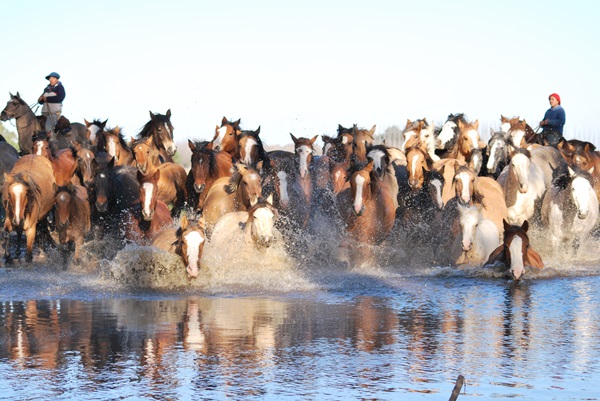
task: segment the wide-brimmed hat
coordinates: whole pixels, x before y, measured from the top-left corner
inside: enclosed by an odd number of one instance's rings
[[[60,75],[59,74],[55,72],[51,72],[50,74],[45,77],[45,79],[49,80],[50,77],[54,77],[58,79],[60,79]]]

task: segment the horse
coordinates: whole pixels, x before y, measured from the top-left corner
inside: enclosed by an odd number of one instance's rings
[[[38,121],[34,113],[29,106],[20,96],[19,91],[15,94],[10,93],[10,98],[0,115],[0,121],[7,121],[14,118],[16,120],[16,124],[18,135],[19,154],[23,155],[31,153],[32,145],[32,138],[33,134],[42,130],[42,127]]]
[[[89,141],[82,144],[76,143],[74,147],[77,163],[76,175],[77,175],[79,179],[81,184],[85,186],[86,188],[90,188],[93,183],[94,171],[94,164],[96,161],[96,156],[94,152],[91,148],[91,144]]]
[[[260,174],[254,169],[247,167],[240,163],[235,163],[232,177],[225,177],[217,179],[207,194],[203,210],[203,215],[205,219],[207,233],[211,232],[218,218],[228,212],[248,210],[252,206],[257,203],[262,194],[262,180]]]
[[[458,124],[459,122],[468,123],[463,113],[456,114],[450,114],[447,119],[441,127],[434,130],[435,140],[436,154],[442,158],[447,158],[446,153],[455,146],[460,130]]]
[[[478,132],[479,124],[478,119],[474,123],[470,123],[458,120],[457,127],[458,125],[458,134],[455,143],[446,153],[445,158],[453,158],[467,162],[471,162],[474,150],[478,149],[481,150],[485,149],[487,145],[480,140],[480,136]]]
[[[510,140],[512,145],[516,147],[525,147],[531,144],[534,144],[549,145],[544,142],[542,135],[538,135],[525,120],[518,117],[508,118],[501,115],[501,131],[505,132]]]
[[[350,167],[350,162],[352,154],[352,147],[353,137],[351,133],[345,133],[340,136],[333,138],[326,135],[321,135],[324,144],[321,155],[330,157],[333,161],[344,163],[346,168]]]
[[[172,224],[172,220],[171,213],[167,205],[158,198],[158,182],[161,174],[161,170],[157,169],[153,175],[145,175],[138,171],[137,176],[139,187],[139,200],[135,201],[131,208],[123,210],[121,214],[121,218],[124,234],[124,238],[141,245],[149,244],[152,238],[160,231]]]
[[[600,199],[600,153],[595,150],[595,146],[589,142],[574,140],[567,141],[563,140],[557,146],[557,147],[567,162],[572,167],[576,167],[581,170],[590,172],[592,179],[592,185],[598,198]]]
[[[137,140],[133,139],[128,145],[131,150],[133,160],[132,163],[142,174],[151,174],[156,170],[161,163],[159,150],[156,147],[152,146],[152,137],[150,137]]]
[[[70,183],[67,186],[55,186],[55,221],[60,245],[59,249],[65,258],[66,258],[70,244],[74,244],[74,249],[73,260],[79,260],[80,256],[80,249],[84,242],[85,236],[91,231],[91,213],[87,190],[83,186]]]
[[[546,190],[544,174],[541,168],[531,160],[531,152],[526,149],[518,148],[512,152],[510,162],[500,175],[497,180],[504,190],[507,209],[508,214],[507,219],[511,225],[521,225],[526,220],[530,220],[539,209],[538,205],[542,198]]]
[[[51,148],[49,141],[50,134],[41,131],[33,135],[32,140],[33,144],[31,153],[37,155],[46,157],[52,164],[55,181],[58,186],[64,186],[73,181],[78,165],[74,148],[55,150]]]
[[[5,260],[10,263],[10,232],[17,231],[17,255],[19,255],[19,244],[22,233],[25,232],[27,246],[26,261],[33,261],[33,246],[38,223],[42,224],[43,234],[48,234],[46,217],[54,206],[54,188],[55,182],[50,161],[43,156],[31,155],[26,155],[17,160],[9,174],[4,173],[4,185],[2,193],[2,199],[6,214],[4,229],[6,233],[5,252]]]
[[[102,131],[98,137],[97,151],[104,151],[114,158],[115,165],[131,165],[133,162],[133,157],[132,152],[125,140],[120,128],[118,126],[114,128]]]
[[[599,206],[598,199],[592,185],[592,178],[589,172],[578,171],[568,168],[568,174],[556,174],[551,188],[546,192],[542,204],[541,214],[543,226],[548,230],[553,249],[558,250],[561,244],[571,240],[575,252],[579,247],[580,243],[588,237],[598,222],[599,212]]]
[[[358,128],[356,124],[353,126],[352,159],[351,159],[354,163],[359,162],[367,162],[367,146],[372,145],[374,140],[374,135],[376,128],[374,124],[370,130]]]
[[[232,122],[223,117],[221,124],[221,126],[216,125],[215,134],[213,139],[208,146],[215,151],[223,151],[229,153],[234,161],[239,160],[239,150],[238,137],[241,132],[239,128],[240,122],[240,118],[236,121]]]
[[[481,211],[483,218],[490,220],[495,224],[498,232],[502,231],[503,225],[502,221],[508,217],[508,210],[506,204],[504,191],[498,182],[489,177],[479,177],[469,166],[461,166],[456,169],[454,177],[454,184],[457,198],[460,205],[467,206],[477,205],[482,207]]]
[[[500,244],[500,234],[496,225],[492,220],[485,218],[481,205],[473,205],[471,206],[458,203],[459,222],[461,230],[456,242],[460,244],[459,256],[455,260],[455,265],[481,266],[488,260],[489,256]]]
[[[289,186],[294,176],[295,153],[282,150],[269,151],[269,162],[270,164],[269,171],[273,185],[273,204],[284,216],[289,207],[290,201],[290,197]]]
[[[186,185],[188,197],[187,205],[195,210],[203,210],[205,199],[208,192],[216,180],[225,177],[231,177],[233,164],[230,153],[217,151],[208,148],[209,142],[193,142],[188,139],[188,146],[192,152],[191,159],[191,167],[186,179]]]
[[[0,188],[2,188],[4,183],[4,173],[8,173],[11,171],[19,157],[18,151],[10,144],[8,143],[2,135],[0,135]]]
[[[404,153],[407,148],[417,145],[421,146],[429,155],[432,160],[436,161],[440,159],[438,155],[435,154],[435,146],[434,125],[427,123],[426,118],[422,119],[419,119],[415,121],[408,119],[405,128],[402,133],[403,142],[400,148]]]
[[[255,131],[249,130],[242,130],[238,137],[239,158],[241,162],[250,167],[257,168],[259,162],[263,162],[262,164],[263,168],[269,166],[268,158],[268,154],[265,150],[262,142],[259,136],[260,132],[260,125]]]
[[[172,156],[174,156],[177,150],[174,140],[173,134],[174,128],[170,122],[171,112],[170,109],[164,115],[160,114],[155,114],[150,111],[150,121],[147,122],[137,136],[136,140],[152,137],[152,146],[156,148],[160,153],[162,161],[173,162]]]
[[[225,241],[228,243],[233,243],[235,238],[240,236],[248,242],[254,244],[255,248],[259,250],[269,248],[276,241],[277,235],[274,227],[274,223],[278,216],[278,212],[272,205],[272,197],[270,196],[268,200],[261,199],[246,211],[241,211],[226,213],[218,219],[212,231],[210,239],[211,243],[221,243]]]
[[[86,137],[89,142],[94,146],[96,146],[98,142],[99,134],[105,129],[108,119],[103,122],[97,119],[96,119],[89,123],[85,118],[84,121],[86,128]]]
[[[201,260],[206,240],[203,220],[189,220],[185,215],[181,217],[180,227],[165,229],[159,232],[152,238],[151,245],[164,251],[178,255],[181,259],[187,271],[188,277],[193,278],[198,276],[201,265]]]
[[[491,136],[488,142],[487,151],[487,155],[488,157],[486,166],[487,170],[487,175],[497,179],[500,174],[509,161],[509,141],[506,133],[502,131],[495,132],[490,128]]]
[[[530,245],[529,238],[527,234],[529,224],[526,219],[521,225],[510,225],[505,219],[503,222],[503,243],[498,246],[490,255],[485,265],[492,265],[499,263],[505,266],[506,274],[514,280],[520,280],[525,271],[525,266],[541,269],[545,266],[540,256]]]

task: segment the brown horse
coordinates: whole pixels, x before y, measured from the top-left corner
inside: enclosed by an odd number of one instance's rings
[[[209,142],[194,142],[188,140],[189,147],[192,152],[191,159],[191,168],[187,176],[186,183],[188,198],[188,205],[196,210],[203,210],[205,199],[208,192],[217,179],[225,177],[231,177],[233,164],[230,153],[217,151],[208,148]]]
[[[107,152],[110,156],[114,157],[115,164],[116,166],[123,165],[131,165],[133,162],[133,158],[131,150],[125,140],[120,128],[118,126],[114,128],[102,131],[98,138],[97,150]]]
[[[31,153],[37,155],[46,157],[52,164],[55,181],[58,186],[66,186],[69,182],[73,182],[77,183],[78,179],[75,175],[78,165],[78,164],[75,152],[73,148],[54,150],[51,148],[49,141],[50,134],[46,134],[44,131],[40,131],[32,137],[33,144]]]
[[[85,118],[84,122],[87,129],[87,136],[86,134],[88,140],[93,146],[97,146],[98,142],[99,134],[105,129],[108,119],[103,122],[99,120],[93,120],[92,122],[88,122]]]
[[[207,147],[216,151],[223,151],[229,153],[234,161],[239,161],[239,149],[238,138],[241,132],[239,128],[240,122],[240,118],[236,121],[232,122],[223,117],[221,124],[221,126],[216,125],[214,138]]]
[[[268,154],[265,150],[261,138],[259,137],[260,131],[260,125],[255,131],[249,130],[242,130],[238,137],[239,158],[241,162],[250,167],[257,168],[258,163],[262,161],[262,166],[268,166]]]
[[[353,143],[352,141],[353,154],[352,159],[354,163],[359,162],[367,162],[367,147],[373,144],[374,139],[374,135],[376,128],[374,124],[370,130],[359,128],[355,124],[353,127]]]
[[[478,132],[479,124],[478,119],[473,123],[464,122],[459,119],[458,124],[459,132],[455,146],[450,151],[446,157],[453,158],[467,162],[471,162],[474,150],[478,149],[481,150],[485,149],[488,145],[480,140],[480,136]]]
[[[525,220],[521,226],[514,225],[510,226],[507,221],[503,221],[504,235],[503,243],[491,253],[485,265],[491,265],[497,262],[501,263],[505,266],[507,275],[515,280],[519,280],[525,271],[525,266],[530,266],[539,269],[543,269],[544,265],[540,256],[530,245],[529,239],[527,233],[529,225]]]
[[[262,194],[262,180],[260,174],[255,169],[249,168],[240,163],[234,164],[234,171],[232,177],[224,177],[216,180],[206,196],[203,213],[205,219],[207,234],[211,231],[219,217],[229,212],[247,210],[252,206],[257,203]]]
[[[8,233],[16,230],[19,241],[24,231],[26,235],[27,247],[26,259],[30,262],[33,258],[33,246],[36,233],[36,227],[38,223],[46,224],[46,217],[54,205],[55,185],[51,162],[43,156],[27,155],[19,159],[15,164],[10,174],[5,174],[2,198],[6,213],[4,224],[4,230]],[[10,253],[10,235],[6,235],[5,256],[7,262],[11,260]],[[19,244],[17,244],[17,256],[19,253]]]
[[[32,148],[32,136],[37,132],[41,131],[42,127],[38,121],[34,113],[25,101],[20,96],[18,91],[16,95],[10,94],[10,99],[7,103],[6,107],[1,111],[0,118],[1,121],[7,121],[14,118],[16,120],[16,124],[18,135],[19,154],[29,154]]]
[[[548,145],[544,143],[543,136],[536,134],[529,124],[527,124],[525,120],[518,117],[509,118],[501,115],[501,130],[507,133],[513,147],[524,148],[531,144],[537,144]]]
[[[93,184],[94,174],[94,166],[96,162],[96,156],[93,150],[89,147],[92,145],[88,142],[83,144],[76,143],[74,147],[77,160],[77,165],[76,174],[79,178],[80,182],[88,189]]]
[[[571,140],[567,141],[563,140],[557,146],[564,158],[570,166],[591,173],[592,185],[599,200],[600,198],[600,152],[596,151],[595,147],[592,143],[578,140]]]
[[[176,254],[180,256],[186,268],[187,273],[190,278],[197,278],[201,265],[201,260],[206,240],[203,220],[196,221],[190,220],[184,215],[181,219],[179,228],[167,229],[163,230],[155,235],[152,240],[153,246],[164,251]]]
[[[143,174],[152,174],[158,167],[161,163],[159,149],[152,145],[152,137],[150,137],[138,140],[132,140],[129,144],[132,153],[133,161],[133,165]]]
[[[152,142],[151,143],[160,153],[161,161],[169,162],[173,162],[172,156],[174,156],[177,150],[177,148],[174,142],[174,135],[173,137],[174,128],[170,121],[171,113],[170,108],[164,115],[160,114],[155,114],[150,111],[150,121],[146,123],[137,136],[137,140],[152,137]]]
[[[56,192],[55,201],[56,205],[55,210],[55,214],[56,228],[58,233],[61,253],[66,257],[67,256],[69,244],[74,244],[74,250],[73,259],[78,260],[80,256],[80,249],[84,242],[84,239],[91,229],[91,222],[90,217],[91,213],[87,190],[82,186],[69,183],[68,185],[54,188]]]
[[[313,199],[313,180],[314,146],[317,136],[310,138],[296,138],[292,133],[290,135],[294,143],[294,167],[289,177],[288,188],[290,205],[287,211],[281,214],[292,224],[293,228],[306,228],[308,224],[310,216]]]
[[[165,203],[158,199],[158,181],[161,174],[159,169],[152,176],[144,175],[138,171],[137,176],[139,187],[139,201],[130,208],[125,211],[122,217],[125,239],[143,245],[148,244],[152,237],[165,228],[172,224],[172,219],[170,211],[168,207]]]

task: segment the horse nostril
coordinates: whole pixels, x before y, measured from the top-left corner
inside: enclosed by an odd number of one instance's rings
[[[205,184],[201,184],[201,185],[194,184],[194,188],[197,193],[201,193],[203,192],[205,188]]]

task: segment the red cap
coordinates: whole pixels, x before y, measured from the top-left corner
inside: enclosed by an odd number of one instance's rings
[[[561,100],[559,95],[555,93],[553,93],[549,95],[549,99],[550,97],[554,97],[557,100],[559,105],[561,104]]]

